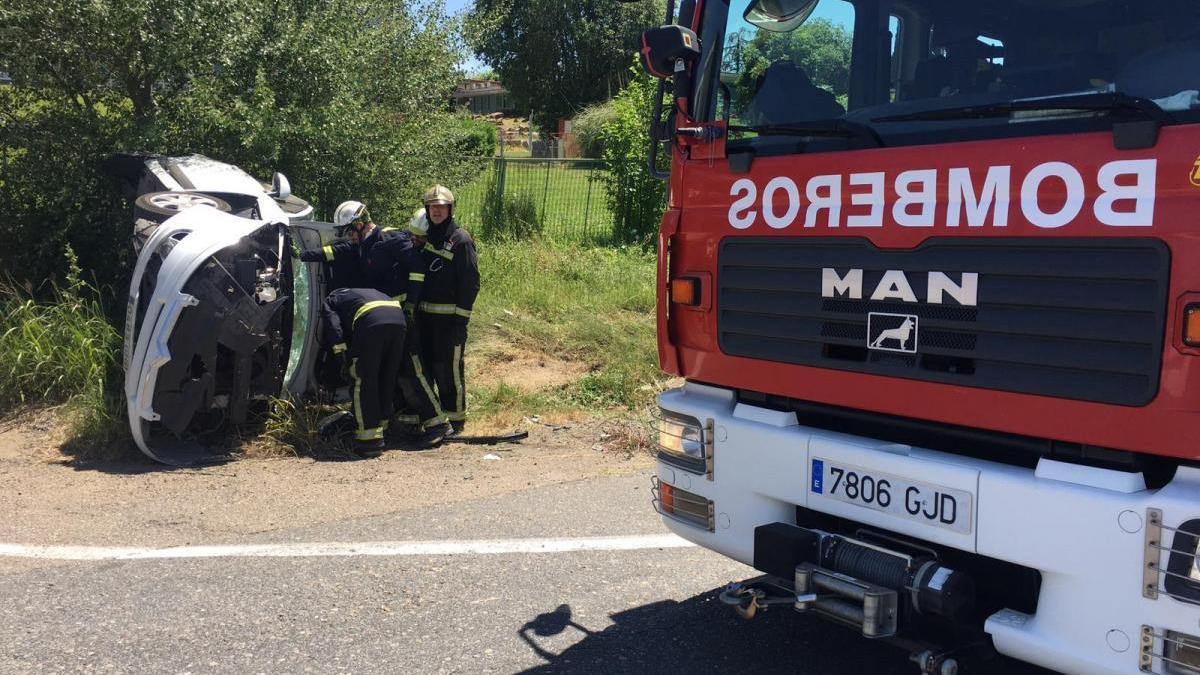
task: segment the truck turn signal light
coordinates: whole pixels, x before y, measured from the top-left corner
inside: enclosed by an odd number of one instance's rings
[[[674,303],[692,306],[696,306],[700,304],[700,286],[699,279],[692,277],[680,277],[671,280],[670,287],[670,299]],[[1196,335],[1200,336],[1200,332]]]
[[[1184,322],[1183,341],[1186,346],[1193,347],[1200,347],[1200,303],[1194,303],[1186,306],[1184,312]]]

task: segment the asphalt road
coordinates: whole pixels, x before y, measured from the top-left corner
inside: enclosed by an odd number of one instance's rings
[[[785,609],[773,609],[750,623],[739,619],[715,597],[723,584],[755,575],[751,569],[699,548],[544,553],[309,557],[232,557],[105,561],[0,561],[0,672],[167,672],[174,673],[383,672],[744,673],[916,673],[903,651]],[[647,535],[665,532],[650,508],[647,474],[593,479],[451,505],[264,534],[221,543],[366,542]],[[1009,673],[1039,672],[1006,661],[992,671]]]

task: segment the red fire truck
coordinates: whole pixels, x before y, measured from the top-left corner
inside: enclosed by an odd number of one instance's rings
[[[925,673],[949,673],[988,650],[1069,673],[1200,672],[1200,430],[1200,4],[1190,0],[687,0],[669,9],[669,24],[642,35],[642,63],[672,91],[652,128],[651,170],[669,173],[669,202],[658,239],[658,345],[661,367],[686,383],[661,395],[655,505],[673,532],[756,568],[763,575],[729,587],[721,596],[746,617],[778,604],[852,626],[864,636],[903,644]]]

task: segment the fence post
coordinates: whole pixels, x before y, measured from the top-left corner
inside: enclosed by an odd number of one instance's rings
[[[546,170],[544,183],[543,202],[540,217],[543,230],[545,226],[546,215],[545,217],[548,192],[548,187],[550,175],[551,161],[546,161]]]
[[[589,227],[590,215],[590,204],[595,166],[588,163],[587,182],[587,194],[585,204],[585,216],[583,228],[584,232],[584,237],[590,239],[590,231]]]
[[[503,206],[505,199],[505,189],[506,167],[507,160],[502,156],[495,161],[497,175],[496,182],[497,186],[496,197],[496,202],[494,206],[494,215],[493,222],[497,228],[502,227],[501,223],[501,219],[503,215]]]

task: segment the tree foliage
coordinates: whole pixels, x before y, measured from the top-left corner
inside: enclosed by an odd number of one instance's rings
[[[734,85],[735,100],[744,104],[753,98],[758,77],[774,62],[789,60],[800,66],[808,75],[814,85],[828,90],[844,102],[848,93],[852,37],[844,28],[825,19],[814,19],[787,33],[759,31],[751,37],[749,30],[743,29],[726,38],[723,70],[740,74]]]
[[[584,107],[612,96],[629,81],[628,58],[636,49],[638,37],[643,30],[662,21],[665,5],[659,0],[631,3],[608,0],[477,0],[467,18],[466,33],[468,42],[478,56],[494,70],[511,93],[518,110],[533,112],[533,122],[545,132],[555,131],[559,118],[568,118]]]
[[[79,252],[81,265],[105,284],[119,283],[128,254],[129,210],[101,169],[105,157],[118,150],[174,154],[201,153],[236,165],[261,178],[277,170],[287,174],[296,193],[312,201],[322,215],[346,198],[363,199],[384,219],[407,217],[427,182],[460,183],[477,169],[461,158],[489,141],[476,128],[445,111],[459,57],[455,26],[440,6],[378,0],[6,0],[0,7],[0,70],[9,72],[14,84],[0,87],[0,233],[0,265],[23,278],[40,279],[59,269],[66,243]]]
[[[600,135],[604,158],[610,167],[602,176],[609,207],[617,218],[613,233],[618,243],[648,244],[657,228],[666,206],[666,183],[652,176],[647,165],[648,132],[655,96],[658,92],[658,82],[649,78],[636,62],[629,70],[630,82],[611,102],[611,117],[603,123]],[[658,167],[668,167],[670,159],[663,153],[659,158]]]

